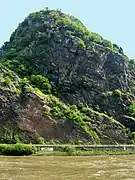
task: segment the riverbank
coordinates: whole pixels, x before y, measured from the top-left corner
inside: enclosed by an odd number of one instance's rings
[[[133,151],[75,151],[71,152],[57,151],[51,151],[53,152],[46,151],[42,152],[44,151],[38,151],[37,153],[32,155],[33,156],[93,156],[108,155],[135,155],[135,152]]]
[[[39,149],[39,151],[34,155],[39,156],[87,156],[104,155],[130,155],[135,154],[135,145],[66,145],[60,144],[62,145],[33,145]]]
[[[19,144],[0,144],[0,155],[20,156],[25,156],[23,155],[29,156],[27,155],[38,156],[86,156],[105,155],[131,155],[135,154],[135,146],[133,145],[78,145],[51,145],[25,144],[17,143]]]

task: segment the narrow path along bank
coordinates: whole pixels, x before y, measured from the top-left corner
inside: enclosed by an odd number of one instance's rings
[[[49,155],[60,156],[70,155],[75,156],[83,156],[100,155],[122,155],[135,154],[135,145],[62,145],[36,145],[38,144],[32,146],[40,148],[39,149],[38,153],[35,154],[37,155],[46,155],[51,156]]]

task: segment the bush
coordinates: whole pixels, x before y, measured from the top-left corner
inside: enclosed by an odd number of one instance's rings
[[[69,155],[72,155],[73,152],[75,152],[75,148],[72,146],[68,146],[68,145],[64,147],[63,150],[65,152]]]
[[[113,92],[111,91],[107,91],[105,92],[104,92],[100,95],[102,95],[102,98],[106,98],[112,96]]]
[[[0,154],[2,154],[2,153],[7,147],[7,145],[5,144],[0,144]]]
[[[102,45],[111,49],[113,49],[113,45],[110,40],[109,42],[108,40],[104,39],[102,43],[104,43]]]
[[[2,154],[7,155],[17,156],[26,155],[30,155],[36,153],[37,149],[31,145],[27,145],[18,143],[19,144],[14,145],[10,145],[4,146],[6,145],[1,146],[1,150],[0,148]]]
[[[45,93],[51,93],[51,85],[49,84],[49,80],[45,77],[41,75],[32,75],[30,79],[30,81],[32,84],[33,85],[41,90]]]
[[[85,48],[86,47],[84,41],[80,39],[78,42],[79,45],[83,48]]]
[[[120,97],[121,95],[121,91],[118,89],[116,89],[113,93],[114,96]]]
[[[77,110],[77,106],[76,105],[72,105],[70,108],[75,111]]]
[[[56,106],[52,107],[52,109],[50,111],[50,112],[53,116],[60,117],[64,117],[64,115],[60,108],[57,106]]]
[[[99,105],[95,105],[94,108],[95,110],[100,112],[100,108]]]
[[[27,141],[27,137],[28,138],[26,134],[20,130],[18,129],[14,129],[14,132],[8,125],[4,125],[0,127],[0,143],[3,144],[3,143],[8,144],[24,143],[28,142]],[[14,109],[13,109],[14,111],[16,110]]]
[[[83,116],[83,121],[85,122],[89,122],[90,121],[90,117],[86,116]]]
[[[89,112],[89,108],[85,107],[83,107],[80,111],[83,113],[88,113]]]
[[[135,132],[132,132],[131,135],[131,139],[134,140],[135,140]]]
[[[36,143],[39,144],[44,144],[45,142],[44,138],[40,136],[38,138],[37,136]]]
[[[128,108],[128,113],[132,116],[134,117],[135,113],[135,102],[131,102],[130,106]]]
[[[113,49],[115,52],[119,52],[119,48],[118,45],[114,44],[113,45]]]
[[[79,109],[82,109],[85,105],[81,102],[79,103],[77,104],[79,105],[77,105]]]
[[[5,83],[6,85],[10,85],[12,83],[11,79],[7,76],[5,78]]]

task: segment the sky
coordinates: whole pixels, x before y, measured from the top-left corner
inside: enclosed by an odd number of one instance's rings
[[[130,58],[135,58],[134,43],[135,45],[135,24],[134,20],[135,16],[135,0],[0,0],[0,46],[6,41],[8,41],[12,32],[16,29],[19,23],[21,23],[28,14],[32,12],[38,11],[45,8],[45,7],[49,7],[49,9],[60,9],[64,12],[75,16],[79,18],[89,30],[98,33],[103,37],[122,47],[125,53]]]

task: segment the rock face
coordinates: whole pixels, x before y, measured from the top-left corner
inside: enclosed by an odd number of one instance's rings
[[[97,34],[89,31],[86,28],[80,21],[72,16],[67,15],[59,11],[50,10],[46,10],[30,14],[19,26],[11,36],[10,41],[5,43],[0,52],[1,59],[0,60],[0,74],[1,72],[0,81],[0,118],[1,128],[6,126],[12,130],[15,128],[25,134],[25,140],[34,142],[39,135],[45,138],[45,140],[58,140],[61,142],[101,143],[105,144],[114,143],[124,143],[135,142],[131,134],[135,129],[135,125],[134,116],[135,112],[134,97],[134,60],[130,60],[124,55],[123,50],[116,45],[104,39]],[[55,102],[52,96],[58,97]],[[10,139],[15,139],[14,136]],[[4,140],[6,141],[6,135]]]

